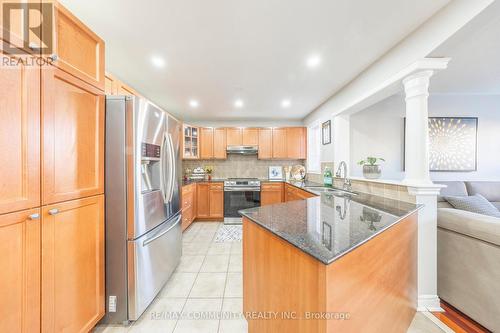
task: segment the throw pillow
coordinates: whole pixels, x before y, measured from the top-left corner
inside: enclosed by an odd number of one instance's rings
[[[477,194],[473,196],[445,196],[444,199],[450,203],[454,208],[481,214],[500,218],[500,211],[492,204],[480,194]]]

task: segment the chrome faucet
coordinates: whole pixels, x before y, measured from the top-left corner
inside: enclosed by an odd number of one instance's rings
[[[336,173],[336,177],[341,178],[343,178],[343,189],[347,191],[351,191],[351,180],[347,178],[347,165],[345,161],[341,161],[338,168]],[[344,172],[344,177],[342,177],[342,168]]]

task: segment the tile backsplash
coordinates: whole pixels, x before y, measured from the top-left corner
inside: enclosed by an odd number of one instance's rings
[[[229,154],[226,160],[183,160],[183,175],[188,167],[192,170],[197,167],[213,166],[212,178],[234,178],[238,177],[245,178],[256,178],[263,179],[268,178],[268,170],[269,166],[283,166],[304,165],[304,160],[259,160],[256,155],[239,155]]]

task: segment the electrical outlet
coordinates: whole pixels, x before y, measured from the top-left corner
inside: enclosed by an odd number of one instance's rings
[[[109,296],[108,303],[108,312],[116,312],[116,307],[117,297],[115,296]]]

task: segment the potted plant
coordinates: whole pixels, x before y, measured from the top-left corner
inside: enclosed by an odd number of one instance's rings
[[[370,179],[376,179],[380,178],[381,174],[381,167],[376,163],[379,161],[384,161],[385,163],[385,159],[381,158],[372,157],[368,157],[364,160],[362,160],[357,163],[362,166],[363,166],[363,174],[365,178]]]
[[[212,176],[213,168],[212,166],[205,166],[204,168],[207,178],[207,180],[211,180]]]

